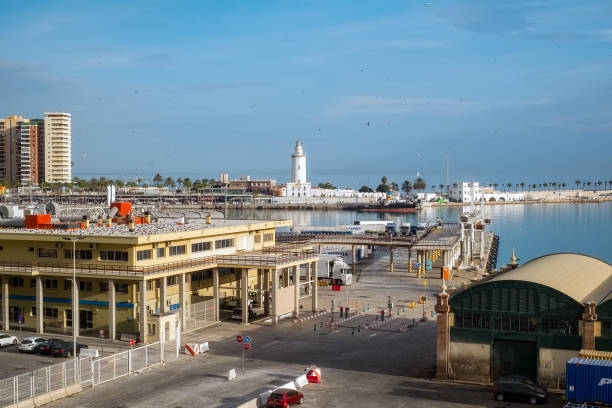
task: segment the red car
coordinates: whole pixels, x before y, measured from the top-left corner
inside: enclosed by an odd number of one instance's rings
[[[302,404],[304,401],[304,396],[302,393],[292,389],[285,388],[281,388],[272,392],[266,403],[266,407],[280,407],[285,408],[295,404]]]

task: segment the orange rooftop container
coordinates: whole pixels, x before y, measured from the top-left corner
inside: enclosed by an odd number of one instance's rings
[[[29,229],[38,229],[40,228],[42,224],[50,224],[51,222],[51,215],[49,214],[41,214],[37,215],[26,215],[25,220],[25,227]]]

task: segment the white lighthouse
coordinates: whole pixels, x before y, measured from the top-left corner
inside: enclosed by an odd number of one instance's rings
[[[311,197],[311,184],[307,182],[306,173],[306,155],[304,152],[301,141],[297,139],[294,152],[292,155],[292,159],[291,180],[286,185],[283,195],[287,197]]]
[[[303,150],[302,144],[300,140],[297,139],[294,153],[292,156],[292,163],[291,182],[293,183],[302,184],[306,183],[306,155]]]

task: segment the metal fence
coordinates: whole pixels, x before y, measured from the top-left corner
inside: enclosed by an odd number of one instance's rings
[[[205,326],[215,322],[215,309],[216,307],[214,299],[213,299],[191,304],[188,315],[185,319],[184,326],[184,330],[191,330]]]
[[[82,387],[94,386],[158,365],[165,361],[164,354],[165,349],[170,360],[176,359],[176,345],[171,349],[158,342],[95,360],[89,357],[72,360],[39,369],[13,377],[0,380],[0,408],[26,402],[34,403],[36,398],[52,392],[61,390],[79,383]]]

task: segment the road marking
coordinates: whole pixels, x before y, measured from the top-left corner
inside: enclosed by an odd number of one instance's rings
[[[377,335],[376,333],[372,333],[374,334],[370,334],[369,337],[373,337]]]
[[[276,340],[275,340],[271,341],[271,342],[261,346],[262,348],[266,348],[273,345],[278,343],[278,341]]]

